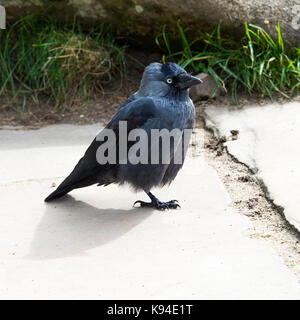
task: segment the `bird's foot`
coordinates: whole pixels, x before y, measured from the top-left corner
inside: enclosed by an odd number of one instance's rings
[[[139,200],[135,202],[133,206],[134,206],[135,208],[136,204],[140,204],[140,207],[143,207],[154,208],[158,210],[174,209],[181,208],[177,200],[173,200],[166,202],[161,202],[161,201],[157,199],[153,199],[151,202],[147,202],[141,201]]]

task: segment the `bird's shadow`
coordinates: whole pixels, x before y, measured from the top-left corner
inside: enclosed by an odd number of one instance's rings
[[[47,205],[46,210],[35,232],[34,238],[31,244],[30,251],[26,258],[35,260],[59,258],[62,257],[87,254],[87,250],[103,245],[125,234],[145,219],[150,216],[153,211],[148,209],[144,210],[134,208],[130,210],[112,209],[99,209],[81,201],[77,201],[72,197],[68,195],[62,199]]]

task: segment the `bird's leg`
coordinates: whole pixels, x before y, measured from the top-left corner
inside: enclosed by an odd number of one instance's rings
[[[135,204],[140,204],[140,208],[141,207],[155,208],[159,210],[172,209],[176,209],[180,206],[177,200],[173,200],[166,202],[162,202],[158,199],[150,192],[146,192],[149,197],[150,197],[151,201],[152,202],[147,202],[141,201],[139,200],[135,202],[133,206],[137,205]]]

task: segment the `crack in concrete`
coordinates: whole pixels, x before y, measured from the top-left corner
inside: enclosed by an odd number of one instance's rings
[[[222,156],[216,156],[216,153],[206,148],[206,159],[211,166],[216,170],[221,180],[225,185],[228,192],[232,200],[232,206],[237,209],[240,214],[247,216],[253,224],[253,231],[248,235],[252,238],[259,238],[269,242],[276,251],[283,259],[285,263],[297,276],[300,283],[300,232],[283,216],[284,208],[276,204],[270,196],[268,189],[263,180],[258,177],[256,172],[246,164],[239,160],[229,152],[227,147],[224,145]],[[220,135],[216,134],[216,131],[209,126],[207,126],[205,114],[201,114],[200,117],[203,122],[203,128],[205,129],[208,139],[212,138],[217,142]],[[253,175],[253,182],[244,182],[241,186],[237,182],[238,178],[241,173]],[[247,205],[248,201],[245,199],[256,199],[256,197],[260,198],[255,209],[249,209]]]

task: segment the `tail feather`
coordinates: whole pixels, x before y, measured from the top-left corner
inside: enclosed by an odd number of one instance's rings
[[[79,161],[69,176],[59,185],[57,189],[48,196],[44,201],[47,202],[57,199],[65,195],[74,189],[85,187],[98,183],[98,179],[100,170],[101,168],[105,173],[109,167],[105,166],[99,166],[99,165],[96,159],[96,153],[97,147],[99,144],[95,138],[93,142],[90,146],[83,157]]]
[[[72,188],[65,188],[61,189],[59,188],[57,189],[53,192],[43,201],[48,202],[50,202],[51,201],[62,197],[72,190],[74,189]]]
[[[45,202],[47,202],[60,198],[68,193],[74,189],[86,187],[94,184],[97,183],[96,175],[92,173],[92,175],[87,177],[81,178],[80,174],[74,170],[58,187],[55,191],[50,194],[45,200]]]

